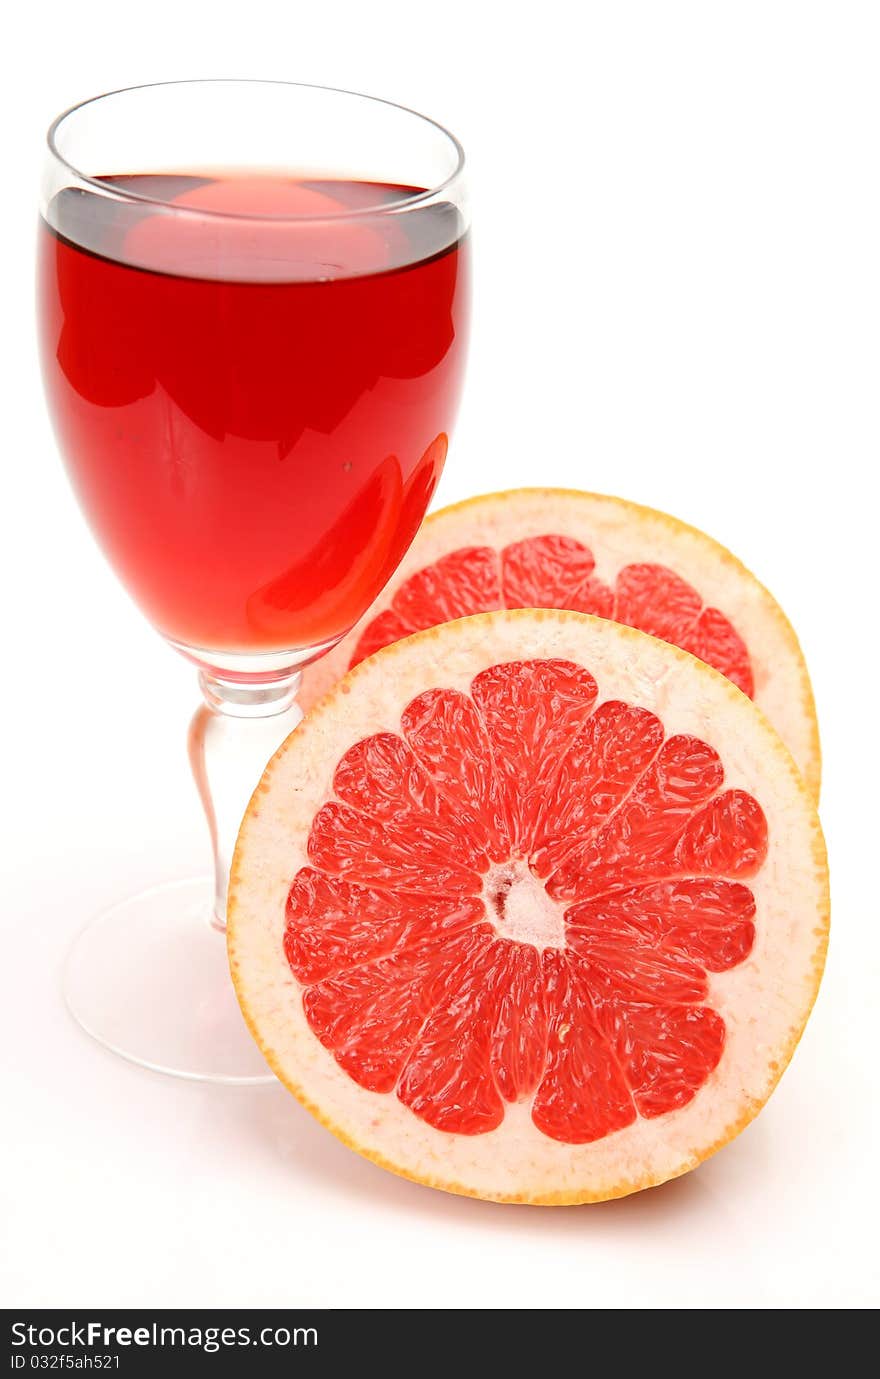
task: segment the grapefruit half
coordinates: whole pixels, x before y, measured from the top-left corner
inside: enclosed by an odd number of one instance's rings
[[[228,934],[231,971],[243,1014],[271,1067],[302,1103],[347,1144],[388,1169],[438,1188],[503,1201],[555,1204],[602,1200],[651,1186],[691,1169],[737,1134],[761,1108],[789,1060],[818,990],[827,939],[828,904],[825,850],[812,799],[785,746],[754,704],[721,674],[672,645],[611,621],[566,611],[519,610],[465,618],[395,643],[350,671],[290,736],[268,766],[242,823],[232,871]]]
[[[795,633],[775,599],[729,551],[703,533],[667,515],[618,498],[558,489],[519,489],[474,498],[430,514],[394,576],[353,631],[305,673],[300,701],[306,711],[354,664],[390,642],[450,619],[507,607],[559,607],[615,619],[682,647],[720,670],[760,706],[789,747],[814,797],[818,799],[821,769],[818,730],[810,679]]]

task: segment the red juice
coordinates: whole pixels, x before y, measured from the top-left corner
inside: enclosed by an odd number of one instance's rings
[[[321,646],[338,638],[358,619],[395,569],[424,515],[444,461],[461,385],[468,308],[467,249],[459,214],[449,203],[403,206],[419,189],[391,185],[231,173],[223,176],[148,175],[105,178],[136,201],[71,188],[56,195],[41,226],[39,276],[43,368],[55,426],[79,499],[108,557],[146,615],[165,636],[184,647],[250,654]],[[396,214],[367,213],[399,203]]]

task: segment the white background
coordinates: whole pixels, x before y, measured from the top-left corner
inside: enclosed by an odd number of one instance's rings
[[[876,1176],[878,877],[877,479],[880,282],[878,11],[872,4],[830,2],[460,4],[154,1],[146,7],[83,1],[18,8],[3,60],[2,360],[4,485],[2,503],[2,981],[4,1302],[8,1305],[254,1305],[582,1307],[864,1307],[878,1302]],[[150,80],[208,75],[270,76],[353,87],[419,107],[456,130],[470,152],[475,226],[476,314],[466,396],[439,500],[491,488],[545,481],[621,493],[698,523],[731,547],[774,589],[798,629],[814,675],[826,754],[823,812],[833,859],[835,912],[830,960],[819,1004],[789,1073],[753,1128],[696,1173],[638,1198],[596,1207],[539,1211],[454,1199],[385,1175],[332,1140],[282,1089],[220,1090],[166,1081],[105,1055],[69,1022],[59,1001],[59,963],[74,932],[98,908],[151,881],[200,869],[207,845],[185,764],[184,733],[197,693],[191,672],[152,633],[110,575],[70,497],[44,413],[32,343],[32,246],[43,129],[58,109],[103,89]]]

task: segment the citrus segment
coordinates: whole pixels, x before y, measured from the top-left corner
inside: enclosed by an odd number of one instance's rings
[[[590,579],[595,567],[593,554],[577,540],[562,536],[546,535],[511,544],[500,551],[500,563],[503,606],[510,608],[525,607],[573,607],[576,600],[579,604],[577,611],[595,611],[601,615],[602,608],[580,608],[579,591],[586,585],[595,586],[597,601],[608,600],[609,610],[613,602],[611,592],[603,585]]]
[[[579,977],[578,971],[564,954],[545,956],[544,965],[547,983],[548,1037],[546,1072],[537,1090],[532,1110],[532,1119],[537,1129],[554,1141],[583,1144],[598,1140],[634,1122],[637,1116],[623,1071],[594,1024],[591,995]]]
[[[500,1125],[504,1117],[503,1101],[491,1075],[492,1034],[496,1014],[484,997],[497,967],[496,945],[478,931],[422,1028],[398,1085],[397,1096],[413,1113],[438,1130],[467,1135],[484,1134]]]
[[[504,855],[509,837],[509,825],[504,813],[499,783],[494,770],[491,744],[484,723],[471,698],[454,690],[432,689],[417,697],[405,707],[401,716],[401,727],[405,738],[431,775],[436,786],[446,800],[459,828],[459,837],[468,839],[471,848],[478,849],[492,860]]]
[[[702,598],[688,583],[663,566],[655,564],[631,564],[622,569],[616,581],[614,612],[617,620],[676,644],[693,626],[702,610]]]
[[[410,632],[473,613],[493,610],[502,606],[497,559],[490,549],[466,548],[451,553],[408,579],[395,598],[394,608]]]
[[[540,815],[552,793],[549,788],[594,703],[598,687],[589,672],[569,662],[544,661],[511,663],[489,669],[474,679],[470,694],[484,725],[490,748],[489,764],[495,780],[489,786],[490,796],[498,799],[508,848],[529,855],[540,823]]]
[[[723,614],[713,607],[703,608],[693,624],[676,637],[668,639],[719,670],[751,698],[755,696],[755,679],[748,651],[742,637]]]
[[[497,981],[493,985],[496,1004],[491,1046],[491,1075],[504,1101],[510,1103],[526,1099],[535,1091],[545,1075],[548,1028],[545,993],[541,971],[544,955],[534,946],[520,943],[504,946],[498,954]]]

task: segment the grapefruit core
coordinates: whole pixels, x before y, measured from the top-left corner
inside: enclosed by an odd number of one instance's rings
[[[505,607],[558,607],[612,618],[680,646],[724,673],[763,710],[791,750],[814,797],[818,799],[821,767],[815,708],[809,677],[795,633],[775,599],[733,555],[705,534],[666,515],[617,498],[557,489],[523,489],[477,497],[429,515],[400,567],[355,629],[305,673],[300,701],[306,712],[351,666],[388,643],[444,621]]]
[[[761,1108],[791,1056],[817,992],[828,933],[827,873],[821,831],[809,793],[786,748],[753,703],[722,675],[672,645],[611,621],[564,611],[519,609],[461,619],[395,643],[358,665],[311,713],[270,762],[243,821],[231,874],[228,939],[232,977],[247,1022],[276,1075],[340,1139],[388,1169],[436,1187],[495,1200],[555,1204],[617,1197],[686,1172],[733,1137]]]

